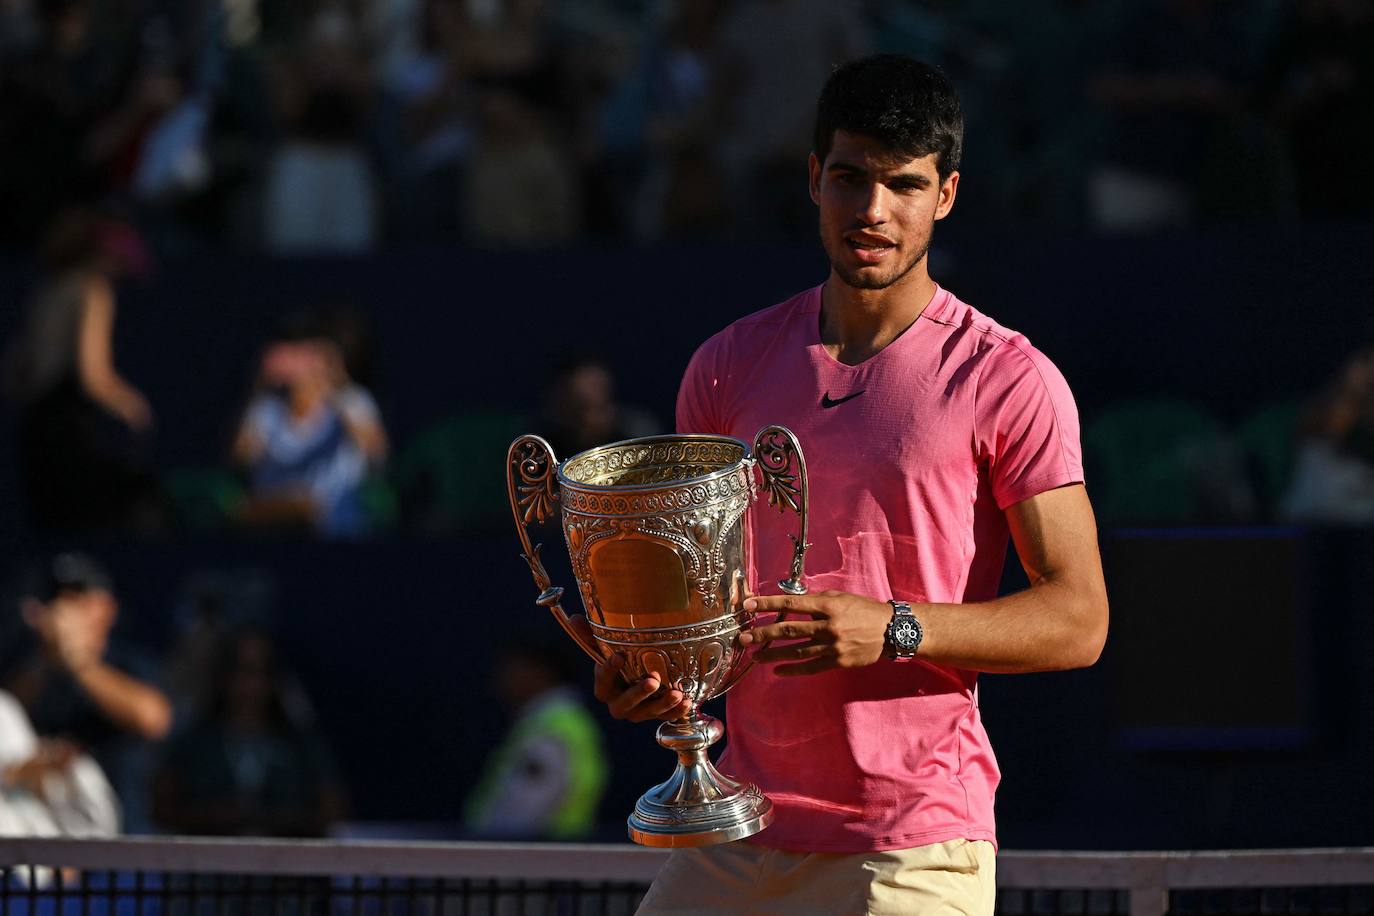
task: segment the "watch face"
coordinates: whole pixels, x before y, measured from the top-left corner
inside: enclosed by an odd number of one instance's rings
[[[912,650],[918,646],[920,639],[920,631],[914,620],[899,618],[892,623],[891,638],[896,647],[903,650]]]

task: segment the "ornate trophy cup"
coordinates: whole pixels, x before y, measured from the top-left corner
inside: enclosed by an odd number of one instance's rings
[[[793,433],[778,425],[760,430],[751,453],[743,440],[713,435],[673,435],[632,439],[595,448],[559,463],[547,442],[534,435],[521,436],[510,445],[507,462],[508,494],[525,557],[541,592],[536,599],[597,662],[618,651],[625,656],[624,676],[631,682],[655,673],[663,685],[681,690],[690,707],[687,716],[658,726],[658,742],[680,758],[672,777],[642,795],[628,821],[630,838],[643,845],[665,847],[708,845],[748,837],[772,823],[773,805],[755,785],[741,783],[717,771],[706,752],[724,733],[721,722],[700,712],[699,705],[728,691],[750,667],[736,637],[752,616],[743,609],[750,545],[743,518],[757,492],[753,470],[758,467],[771,506],[797,512],[800,520],[789,577],[778,583],[785,592],[801,594],[807,527],[807,478],[803,455]],[[552,585],[526,530],[532,521],[544,522],[557,503],[561,503],[563,530],[593,638],[573,627],[561,604],[563,589]]]

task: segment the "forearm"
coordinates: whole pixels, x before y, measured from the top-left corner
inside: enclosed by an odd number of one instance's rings
[[[94,662],[72,672],[74,678],[91,699],[113,723],[124,729],[154,740],[164,737],[170,730],[172,722],[171,704],[162,692],[133,678],[102,662]]]
[[[925,631],[916,656],[938,664],[975,671],[1010,673],[1069,669],[1094,664],[1105,640],[1108,610],[1100,575],[1075,581],[1051,577],[1037,578],[1030,589],[992,601],[972,604],[912,604],[913,613]],[[743,645],[762,644],[755,657],[759,662],[782,662],[775,670],[780,675],[810,674],[836,667],[855,668],[878,662],[887,652],[885,634],[893,609],[882,598],[832,591],[800,595],[753,596],[744,603],[746,610],[783,613],[785,618],[741,633],[739,639]]]
[[[128,414],[130,404],[141,400],[141,396],[135,388],[118,375],[112,372],[91,377],[84,380],[84,387],[88,396],[108,412],[121,416]]]
[[[370,422],[357,420],[344,415],[343,422],[347,432],[372,466],[378,466],[385,462],[388,449],[385,433],[379,425]]]
[[[1091,506],[1081,484],[1053,489],[1012,505],[1007,511],[1009,530],[1031,585],[1027,590],[991,601],[969,604],[914,604],[912,610],[925,633],[915,654],[932,662],[968,670],[1005,673],[1057,670],[1089,666],[1098,659],[1107,635],[1108,605]],[[884,637],[893,613],[884,596],[865,596],[835,591],[797,595],[754,596],[744,601],[745,610],[794,616],[745,631],[738,637],[743,645],[762,644],[754,658],[763,663],[780,662],[774,670],[779,675],[808,675],[836,668],[857,668],[877,662],[886,651]],[[912,596],[894,595],[895,600],[910,600]],[[768,645],[777,639],[788,644]]]
[[[1007,517],[1012,539],[1031,586],[1027,590],[990,601],[966,605],[933,605],[915,610],[927,631],[919,654],[941,663],[971,670],[1004,673],[1070,669],[1091,665],[1098,659],[1106,638],[1109,613],[1105,583],[1098,550],[1096,526],[1084,487],[1077,484],[1049,491],[1009,507]]]
[[[1080,668],[1094,664],[1102,652],[1107,630],[1107,601],[1104,588],[1087,583],[1069,583],[1043,580],[1020,592],[987,602],[968,604],[933,604],[913,606],[925,632],[917,656],[947,666],[992,673],[1019,673]]]
[[[232,444],[231,449],[231,460],[238,469],[249,469],[261,457],[263,450],[263,443],[260,437],[253,432],[247,422],[241,424]]]

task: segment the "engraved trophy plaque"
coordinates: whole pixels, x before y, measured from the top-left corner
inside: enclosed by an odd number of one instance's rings
[[[653,673],[664,686],[681,690],[690,707],[685,717],[659,724],[658,743],[679,755],[673,776],[642,795],[628,821],[630,838],[641,845],[664,847],[697,846],[736,840],[764,830],[773,820],[772,804],[757,787],[719,773],[706,752],[725,733],[721,722],[700,712],[701,704],[728,691],[750,667],[736,637],[753,616],[743,609],[750,545],[744,517],[758,491],[757,469],[770,505],[800,516],[790,571],[778,584],[785,592],[802,595],[807,531],[807,474],[798,440],[784,427],[768,426],[756,435],[752,452],[743,440],[717,435],[669,435],[632,439],[591,449],[559,463],[547,441],[529,434],[513,441],[506,457],[508,494],[524,553],[540,592],[535,603],[548,608],[571,637],[597,662],[618,651],[627,659],[622,675],[631,683]],[[573,627],[561,604],[564,590],[551,584],[527,528],[553,515],[555,504],[561,505],[561,524],[592,637]]]

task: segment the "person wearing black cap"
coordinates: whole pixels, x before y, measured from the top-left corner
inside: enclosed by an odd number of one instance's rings
[[[65,553],[55,557],[28,583],[20,602],[21,617],[32,636],[10,657],[0,661],[0,686],[18,698],[41,736],[67,739],[96,757],[125,795],[125,781],[119,777],[127,770],[132,746],[166,737],[172,726],[172,706],[162,690],[132,672],[139,669],[136,656],[121,647],[112,647],[110,637],[119,611],[110,575],[96,560],[83,554]]]

